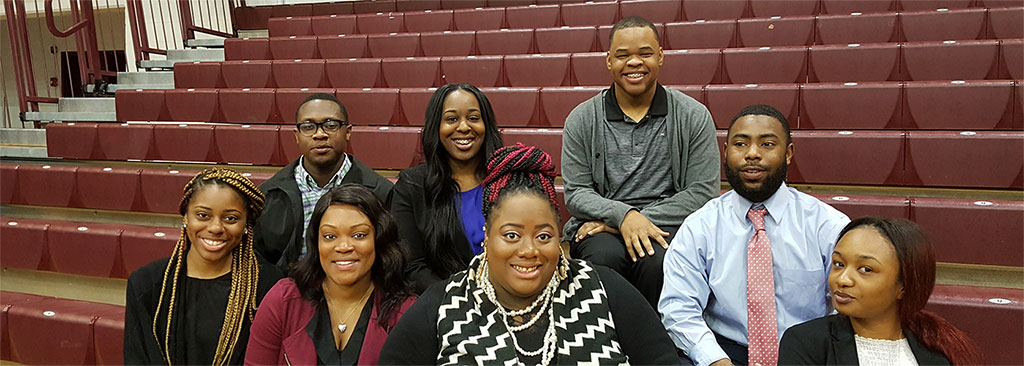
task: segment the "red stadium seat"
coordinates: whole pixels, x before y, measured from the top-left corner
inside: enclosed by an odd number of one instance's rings
[[[540,94],[541,103],[545,117],[551,127],[562,127],[568,115],[577,105],[601,92],[606,87],[590,87],[579,86],[575,87],[546,87],[541,89]]]
[[[288,88],[307,88],[326,87],[330,85],[325,72],[325,60],[321,59],[297,59],[295,60],[277,60],[272,63],[272,67],[274,80],[277,87]]]
[[[370,53],[373,57],[381,58],[386,57],[410,57],[419,55],[419,33],[392,33],[390,34],[374,34],[368,36],[368,45]]]
[[[749,47],[762,46],[790,46],[809,45],[813,43],[813,32],[815,20],[814,16],[794,16],[775,19],[776,18],[741,19],[737,21],[737,25],[740,42],[743,46]]]
[[[293,88],[285,89],[276,89],[275,98],[275,103],[278,113],[278,118],[275,122],[287,125],[292,125],[296,123],[296,118],[298,109],[306,98],[315,93],[319,93],[334,94],[334,89],[324,88]]]
[[[895,81],[901,79],[900,64],[900,45],[894,44],[880,44],[862,45],[858,44],[842,45],[817,45],[809,47],[809,64],[808,79],[813,82],[837,82],[854,81],[859,82],[882,81]]]
[[[274,60],[312,59],[316,59],[320,58],[317,47],[317,37],[313,36],[289,36],[287,37],[278,37],[270,38],[270,49]]]
[[[81,207],[75,194],[77,166],[44,165],[32,164],[19,164],[17,177],[18,194],[20,198],[15,198],[15,203],[39,206],[64,207]],[[47,182],[41,185],[40,182]]]
[[[425,56],[468,56],[474,53],[475,32],[471,31],[446,31],[442,32],[420,33],[420,46]]]
[[[903,93],[900,83],[892,82],[873,82],[861,83],[842,83],[803,84],[801,88],[801,111],[799,129],[900,129],[905,127],[901,122]]]
[[[356,16],[358,31],[362,34],[382,34],[402,32],[404,19],[403,13],[396,13],[386,12],[377,14],[368,14],[358,13]]]
[[[1024,38],[1024,8],[1018,7],[1013,8],[1002,8],[990,9],[988,10],[991,31],[990,38],[1003,39],[1015,39]],[[1021,6],[1021,2],[1017,2],[1017,6]]]
[[[238,163],[258,165],[270,165],[274,162],[278,149],[277,143],[279,126],[231,125],[217,125],[214,131],[218,151],[223,163]]]
[[[729,0],[725,1],[715,0],[690,0],[683,3],[683,12],[686,20],[692,21],[701,20],[736,19],[743,17],[746,9],[747,1],[741,0]]]
[[[101,158],[97,148],[98,143],[97,138],[97,123],[92,123],[70,122],[68,123],[52,123],[46,125],[46,137],[47,155],[50,157],[59,157],[69,159],[96,159]]]
[[[406,57],[404,58],[388,58],[382,59],[381,69],[385,83],[388,87],[425,87],[440,86],[440,57]]]
[[[358,59],[353,58],[345,60],[327,60],[325,64],[325,70],[330,86],[337,88],[366,88],[375,87],[379,85],[381,63],[380,59]]]
[[[13,306],[42,300],[48,298],[43,296],[14,292],[0,291],[0,308],[2,312],[0,316],[0,359],[12,362],[13,358],[11,352],[8,322],[8,312]]]
[[[84,301],[51,298],[45,298],[10,307],[7,313],[7,325],[10,335],[10,351],[14,362],[25,364],[47,365],[96,364],[96,357],[94,353],[94,324],[97,318],[112,317],[122,313],[124,308],[120,306]]]
[[[0,249],[4,254],[0,259],[0,265],[4,268],[14,268],[27,270],[48,269],[40,267],[49,266],[49,259],[46,255],[46,231],[49,225],[45,220],[5,217],[1,217],[0,222],[0,234],[4,239],[0,244]]]
[[[455,30],[466,31],[495,30],[501,29],[504,24],[505,14],[505,8],[484,8],[480,9],[456,9],[453,14]]]
[[[697,49],[695,50],[684,50],[664,51],[664,61],[658,78],[659,82],[670,85],[703,85],[722,81],[721,73],[722,58],[720,50],[714,49]]]
[[[907,168],[908,184],[936,187],[1009,188],[1020,189],[1024,184],[1024,155],[1010,152],[1018,152],[1024,150],[1024,132],[1016,131],[999,132],[993,131],[909,131],[907,137]]]
[[[332,2],[328,3],[312,3],[312,10],[311,14],[314,16],[346,15],[354,14],[353,6],[352,2]]]
[[[600,42],[600,51],[608,51],[610,48],[610,32],[613,26],[614,25],[604,25],[602,26],[598,26],[598,39]],[[654,24],[657,31],[658,36],[663,43],[665,39],[665,29],[664,24]]]
[[[312,8],[311,4],[291,4],[293,5],[277,6],[272,6],[271,18],[294,17],[310,17],[312,14]]]
[[[174,86],[177,88],[212,88],[223,87],[223,81],[221,77],[221,62],[197,62],[181,62],[175,63],[173,72],[174,78]]]
[[[510,88],[502,87],[500,88],[485,88],[482,90],[487,97],[493,108],[495,117],[499,126],[503,127],[510,126],[519,126],[542,125],[538,107],[539,88]]]
[[[436,90],[436,88],[402,88],[399,94],[399,104],[403,116],[402,120],[405,124],[413,126],[422,126],[424,122],[426,107],[432,95]]]
[[[501,84],[502,68],[502,56],[467,56],[463,57],[441,57],[441,68],[443,84],[460,83],[467,83],[472,84],[478,87],[494,87]]]
[[[718,128],[723,129],[727,128],[732,118],[746,106],[756,104],[766,104],[775,107],[788,119],[791,128],[796,128],[798,121],[798,84],[749,84],[747,85],[707,85],[706,90],[707,105]]]
[[[707,102],[705,90],[704,90],[706,86],[702,85],[677,85],[675,86],[668,86],[669,88],[677,90],[689,96],[697,101],[702,104],[706,104]]]
[[[592,26],[614,24],[618,18],[619,6],[616,2],[599,3],[565,4],[561,6],[561,14],[562,24],[569,26]],[[511,27],[511,16],[506,13]],[[545,27],[552,27],[552,24]]]
[[[994,76],[997,72],[997,59],[999,44],[997,40],[986,41],[953,41],[909,43],[903,45],[903,57],[906,70],[906,80],[979,80]]]
[[[505,57],[505,70],[510,86],[569,86],[570,75],[569,70],[569,54],[533,54],[531,55],[509,55]]]
[[[101,277],[124,277],[123,266],[118,263],[120,256],[119,239],[122,229],[120,225],[93,223],[85,223],[61,221],[52,221],[47,231],[47,243],[53,271],[62,273]]]
[[[542,53],[569,52],[573,53],[578,52],[585,52],[598,51],[597,30],[595,27],[563,27],[557,28],[536,29],[534,32],[537,52]]]
[[[1024,348],[1014,346],[1024,343],[1024,334],[1013,330],[1024,328],[1024,298],[1020,289],[963,286],[937,285],[934,290],[925,309],[934,312],[964,332],[978,347],[984,358],[985,364],[1000,365],[1024,364]],[[1010,331],[994,332],[992,329],[1006,329]],[[978,238],[972,238],[972,244]]]
[[[531,29],[504,29],[500,30],[485,30],[476,32],[477,47],[481,55],[512,55],[529,53],[533,47],[534,31]]]
[[[483,8],[487,6],[487,0],[441,0],[441,9],[462,9]]]
[[[264,88],[274,86],[274,80],[272,76],[272,61],[264,60],[243,60],[241,61],[227,61],[221,64],[221,71],[226,88]]]
[[[416,12],[405,12],[404,17],[405,27],[408,32],[437,32],[451,30],[453,27],[453,10],[425,10]]]
[[[1018,80],[1024,79],[1024,39],[1011,39],[1001,41],[1001,50],[1002,60],[1000,74],[1000,78],[1010,78]]]
[[[752,16],[757,17],[794,16],[816,15],[818,12],[818,0],[750,0]]]
[[[116,116],[118,121],[155,121],[166,120],[168,116],[165,104],[164,97],[165,90],[157,89],[120,89],[115,92],[115,104]]]
[[[338,88],[335,93],[336,97],[346,106],[350,123],[357,125],[385,125],[393,123],[398,123],[399,119],[396,115],[398,109],[399,89],[380,88],[368,89],[348,89]]]
[[[94,351],[97,365],[123,365],[124,313],[123,307],[120,312],[116,312],[112,314],[100,316],[95,322],[94,327],[94,342],[95,346]]]
[[[793,131],[792,136],[795,147],[802,154],[795,155],[789,170],[788,181],[796,183],[880,185],[902,185],[904,169],[904,133],[900,131]]]
[[[278,120],[274,106],[274,89],[255,89],[244,88],[240,89],[220,89],[218,95],[219,103],[224,117],[223,121],[233,123],[265,123]]]
[[[961,40],[971,40],[984,38],[986,34],[984,26],[986,14],[986,9],[959,9],[961,10],[941,11],[931,10],[901,13],[900,18],[904,39],[909,42],[930,41]]]
[[[125,273],[129,274],[139,268],[156,260],[167,257],[171,254],[180,234],[180,229],[174,228],[138,226],[127,225],[121,235],[121,250],[120,254],[123,260]],[[182,187],[177,187],[180,192],[185,183],[182,183]]]
[[[968,199],[916,197],[912,203],[912,212],[914,220],[927,232],[935,251],[937,261],[988,265],[1013,266],[1019,267],[1024,261],[1024,231],[1019,230],[1020,223],[1024,221],[1024,202],[1016,201],[995,201]],[[1017,230],[1008,230],[1016,226]]]
[[[313,35],[322,36],[352,35],[357,33],[356,20],[355,15],[347,15],[331,14],[333,15],[315,16],[311,18],[311,27]],[[322,47],[320,52],[323,53]]]
[[[141,206],[141,201],[137,202],[140,181],[139,176],[142,170],[135,168],[120,168],[89,166],[81,166],[76,173],[76,186],[78,190],[78,196],[83,208],[107,210],[133,211],[136,206]]]
[[[885,12],[895,9],[896,0],[822,0],[822,14],[839,15],[848,15],[852,13],[862,13]]]
[[[224,49],[225,60],[229,61],[238,60],[268,60],[272,59],[269,42],[269,38],[225,38]]]
[[[271,15],[273,7],[265,6],[242,6],[235,8],[235,22],[238,28],[246,30],[266,29],[268,20]]]
[[[1008,80],[1004,81],[959,81],[909,82],[905,85],[906,103],[906,110],[904,114],[908,128],[913,127],[924,129],[985,130],[998,129],[1020,129],[1024,126],[1013,124],[1013,82]]]
[[[140,176],[142,196],[148,212],[172,214],[179,214],[178,210],[181,196],[185,186],[194,176],[199,171],[187,170],[182,170],[144,169]],[[163,255],[169,255],[169,250]],[[138,264],[141,266],[148,262]],[[172,231],[167,234],[172,235]]]
[[[398,170],[407,168],[414,165],[420,141],[420,127],[381,127],[357,126],[353,127],[352,136],[349,146],[350,151],[368,166],[374,169],[385,169]]]
[[[165,100],[170,118],[174,121],[191,122],[210,122],[215,120],[219,110],[217,94],[218,94],[218,89],[173,89],[165,91]]]
[[[736,47],[736,20],[721,20],[719,21],[706,21],[671,23],[665,24],[665,35],[663,48],[679,50],[688,49],[717,48]]]
[[[538,4],[538,0],[488,0],[488,7],[501,7],[522,6],[534,4]],[[583,2],[578,0],[549,0],[541,4],[553,3],[559,1],[562,2]]]
[[[98,139],[98,147],[106,160],[127,160],[131,159],[144,160],[149,160],[153,159],[151,152],[153,137],[153,125],[147,123],[135,124],[137,123],[109,124],[98,125],[97,135]]]
[[[640,16],[645,18],[654,23],[668,23],[683,19],[681,16],[681,2],[673,0],[625,0],[620,2],[619,6],[622,19],[631,16]]]
[[[585,86],[591,86],[608,85],[611,81],[610,72],[607,67],[607,52],[592,52],[590,53],[575,53],[571,55],[571,66],[576,85]]]
[[[0,204],[9,204],[13,202],[16,196],[17,179],[17,165],[13,164],[0,164]]]
[[[846,214],[849,218],[854,219],[865,216],[880,216],[896,218],[910,219],[911,204],[911,200],[905,197],[881,196],[853,196],[830,194],[813,194],[811,195]]]
[[[503,130],[503,142],[507,145],[512,145],[517,142],[521,142],[529,146],[536,146],[551,156],[556,168],[556,172],[560,172],[560,164],[562,129],[544,128],[507,128]]]
[[[154,127],[154,143],[158,160],[199,162],[217,162],[214,141],[214,126],[193,124],[189,125],[158,125]]]
[[[828,44],[879,43],[894,42],[898,40],[898,31],[897,27],[898,19],[897,13],[877,13],[875,14],[860,14],[851,16],[847,14],[837,15],[822,15],[817,18],[817,44]]]
[[[412,11],[416,11],[437,10],[441,9],[441,0],[403,0],[401,1],[396,1],[396,10],[400,12],[406,12],[406,14]]]
[[[396,11],[396,6],[397,0],[370,0],[368,1],[359,1],[353,3],[353,10],[354,14],[371,14],[381,12],[392,12]]]
[[[802,46],[792,47],[768,47],[727,49],[723,50],[724,71],[730,81],[737,84],[756,83],[799,83],[805,81],[807,72],[807,48]]]
[[[326,59],[356,58],[369,56],[369,49],[366,35],[339,34],[334,36],[317,36],[317,46],[321,56]]]
[[[559,5],[529,5],[527,6],[521,6],[507,7],[505,10],[505,15],[508,28],[517,29],[544,28],[555,27],[559,25],[559,18],[560,14]]]
[[[899,0],[900,3],[904,11],[934,10],[943,8],[950,9],[956,9],[967,8],[971,1],[972,0]]]
[[[290,17],[276,18],[272,18],[268,20],[268,31],[269,37],[305,36],[314,35],[311,25],[310,17]]]
[[[299,150],[294,133],[296,132],[296,128],[293,126],[283,126],[279,131],[279,142],[283,155],[284,161],[292,162],[299,158],[302,154]]]

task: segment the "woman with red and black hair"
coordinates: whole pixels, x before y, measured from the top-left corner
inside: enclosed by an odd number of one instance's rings
[[[971,365],[980,363],[980,357],[973,344],[964,333],[933,313],[923,310],[934,288],[936,263],[932,249],[920,227],[909,220],[869,216],[854,220],[843,229],[832,256],[832,265],[828,280],[833,302],[838,313],[794,326],[787,330],[780,343],[779,365]]]

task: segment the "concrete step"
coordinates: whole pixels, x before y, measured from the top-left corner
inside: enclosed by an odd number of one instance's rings
[[[186,41],[186,46],[190,47],[201,48],[224,48],[224,38],[218,38],[214,39],[212,38],[210,39],[191,39]]]
[[[140,68],[151,69],[172,69],[174,64],[178,62],[211,61],[224,61],[224,50],[215,48],[202,48],[198,49],[182,49],[168,50],[167,58],[163,60],[142,60],[137,62]]]
[[[171,84],[107,84],[105,91],[107,93],[114,93],[118,90],[127,89],[127,90],[148,89],[173,89],[174,87],[173,83]],[[94,85],[86,85],[86,93],[94,93]]]
[[[48,157],[47,152],[47,148],[44,146],[16,146],[0,145],[0,157],[5,158],[44,158]]]
[[[25,128],[2,128],[0,131],[0,145],[40,146],[45,146],[46,142],[45,129]]]
[[[115,99],[111,97],[107,97],[103,98],[60,98],[58,105],[58,112],[89,112],[93,113],[100,112],[115,112]]]
[[[60,98],[58,105],[58,112],[25,112],[25,120],[32,121],[65,121],[69,122],[82,121],[112,122],[116,121],[115,101],[111,96],[104,98]]]
[[[269,33],[267,29],[258,29],[256,30],[238,30],[238,38],[269,38]]]
[[[142,84],[146,85],[173,84],[174,80],[173,71],[151,71],[147,72],[118,72],[117,84],[122,85]]]

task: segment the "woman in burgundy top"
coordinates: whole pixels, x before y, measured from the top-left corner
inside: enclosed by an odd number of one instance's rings
[[[331,190],[318,200],[307,232],[318,233],[307,237],[307,254],[290,269],[289,277],[278,282],[264,298],[251,327],[245,364],[333,365],[376,364],[387,334],[409,306],[416,300],[404,275],[405,253],[398,240],[396,224],[383,205],[370,190],[358,185],[346,184]]]

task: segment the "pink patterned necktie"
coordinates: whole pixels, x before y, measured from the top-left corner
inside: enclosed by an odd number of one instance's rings
[[[746,214],[753,224],[756,230],[748,245],[747,256],[747,298],[748,320],[748,364],[761,366],[776,365],[778,361],[778,339],[774,281],[772,266],[773,261],[770,241],[765,230],[764,218],[767,213],[766,209],[752,209]]]

